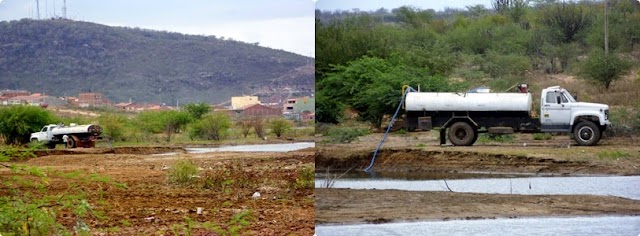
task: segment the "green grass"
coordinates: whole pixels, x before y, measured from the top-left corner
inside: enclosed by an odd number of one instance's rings
[[[616,150],[612,151],[601,151],[596,154],[597,157],[601,159],[616,159],[632,157],[634,156],[630,154],[630,153],[622,151]]]
[[[299,171],[299,176],[296,180],[295,187],[297,189],[313,189],[315,185],[315,171],[314,167],[310,166],[304,166],[300,172]]]
[[[549,133],[537,133],[533,134],[533,139],[536,140],[549,140],[553,139],[553,136]]]
[[[169,183],[177,184],[182,186],[186,186],[194,184],[198,180],[194,177],[198,174],[198,166],[190,160],[180,160],[176,162],[167,173],[167,178]]]
[[[495,134],[481,133],[478,138],[478,142],[483,143],[493,142],[508,143],[513,143],[514,141],[514,136],[510,134],[503,134],[501,135]]]

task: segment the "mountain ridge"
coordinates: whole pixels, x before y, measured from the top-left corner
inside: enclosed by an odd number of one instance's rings
[[[41,20],[24,19],[16,21],[0,21],[0,88],[36,91],[58,96],[73,96],[80,92],[87,91],[101,92],[109,99],[115,102],[132,100],[142,102],[184,103],[191,102],[217,102],[227,100],[234,95],[254,93],[255,89],[272,85],[275,79],[280,87],[295,87],[301,91],[313,91],[314,82],[313,74],[295,72],[315,63],[312,58],[280,50],[213,36],[200,36],[135,28],[106,26],[94,23],[61,19]],[[284,75],[299,74],[295,79]]]

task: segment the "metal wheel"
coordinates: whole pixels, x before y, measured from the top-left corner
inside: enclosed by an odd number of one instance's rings
[[[466,122],[456,122],[450,127],[448,135],[449,140],[453,145],[458,146],[469,146],[473,144],[476,140],[477,132],[471,125]]]
[[[596,144],[600,140],[601,136],[601,132],[597,125],[590,121],[582,121],[577,124],[575,128],[574,127],[573,137],[577,144],[583,146],[592,146]]]

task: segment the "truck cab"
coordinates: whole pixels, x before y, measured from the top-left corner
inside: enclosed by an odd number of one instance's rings
[[[33,142],[42,142],[46,144],[47,146],[51,148],[51,146],[55,147],[55,142],[52,142],[55,138],[53,134],[52,135],[52,130],[57,127],[59,125],[51,124],[43,127],[40,131],[41,132],[32,133],[29,140]]]
[[[570,133],[579,145],[595,145],[601,137],[602,133],[611,124],[608,118],[609,110],[608,105],[595,103],[579,102],[566,90],[558,86],[553,86],[542,90],[540,102],[541,102],[541,108],[540,119],[542,132],[566,132]]]

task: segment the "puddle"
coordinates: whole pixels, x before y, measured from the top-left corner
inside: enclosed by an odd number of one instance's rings
[[[247,145],[225,146],[218,147],[214,148],[184,148],[189,153],[197,153],[220,152],[286,152],[300,150],[302,149],[315,147],[315,142],[300,142],[296,143],[276,144],[265,144]]]
[[[552,195],[556,194],[563,195],[579,194],[616,196],[633,199],[640,200],[640,189],[637,184],[640,183],[640,176],[607,176],[605,177],[541,177],[519,178],[493,178],[471,179],[449,179],[446,182],[450,189],[455,192],[483,193],[506,194],[543,195]],[[349,178],[342,178],[337,180],[333,184],[333,188],[370,189],[391,189],[417,191],[448,191],[447,187],[442,179],[438,180],[412,180],[396,179],[374,178],[363,179]],[[316,178],[315,187],[320,188],[326,185],[326,180],[323,178]]]
[[[170,152],[168,153],[153,154],[150,156],[169,156],[178,155],[178,153],[174,152]]]
[[[625,217],[583,217],[561,218],[533,218],[511,219],[474,220],[452,221],[441,221],[381,224],[375,225],[370,224],[356,225],[322,225],[316,226],[315,231],[318,236],[331,235],[339,236],[344,235],[440,235],[448,236],[455,235],[605,235],[636,236],[640,231],[640,216],[627,216]]]
[[[526,177],[532,177],[553,176],[553,174],[539,174],[529,173],[531,174],[523,173],[500,173],[478,172],[459,172],[455,173],[447,172],[426,172],[422,171],[408,172],[391,171],[383,172],[378,171],[370,173],[362,171],[350,171],[346,173],[343,171],[333,171],[329,173],[332,176],[342,176],[342,179],[369,179],[373,178],[384,179],[420,180],[465,179],[490,178],[503,178]],[[322,180],[327,176],[327,172],[320,171],[315,173],[318,180]]]

